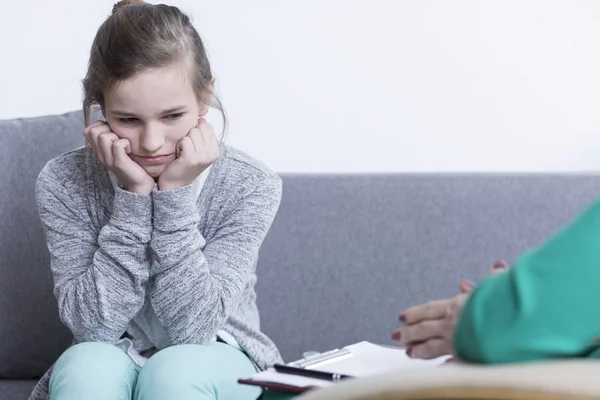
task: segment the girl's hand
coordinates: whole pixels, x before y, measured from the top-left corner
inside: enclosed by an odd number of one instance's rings
[[[169,163],[159,178],[158,182],[159,190],[167,190],[181,187],[189,185],[220,156],[220,147],[212,126],[201,117],[197,127],[192,129],[177,145],[176,154],[176,159]]]
[[[154,180],[142,167],[131,159],[128,154],[132,151],[130,143],[127,139],[120,139],[116,134],[112,132],[110,127],[105,121],[97,121],[84,129],[84,135],[93,150],[102,164],[117,177],[120,184],[125,190],[139,194],[145,195],[149,195],[152,191],[154,187]]]
[[[406,325],[392,333],[392,339],[407,349],[407,355],[413,358],[429,359],[454,354],[454,331],[464,305],[467,299],[468,294],[460,294],[454,298],[446,300],[434,301],[407,309],[399,318]]]

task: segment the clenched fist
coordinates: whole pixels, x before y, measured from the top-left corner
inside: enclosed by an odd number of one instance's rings
[[[212,126],[200,117],[197,127],[193,128],[177,145],[176,150],[176,159],[169,163],[158,179],[158,186],[159,190],[167,190],[181,187],[189,185],[220,156],[220,147]]]

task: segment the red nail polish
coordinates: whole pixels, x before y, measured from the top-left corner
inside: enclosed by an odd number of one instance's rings
[[[503,261],[496,261],[493,265],[492,269],[505,269],[507,268],[507,264]]]
[[[404,314],[403,314],[399,316],[399,320],[402,322],[406,322],[406,318]]]
[[[412,349],[410,348],[406,350],[406,355],[409,357],[413,356],[412,355]]]
[[[393,340],[398,341],[401,339],[401,333],[399,332],[393,332],[392,337]]]

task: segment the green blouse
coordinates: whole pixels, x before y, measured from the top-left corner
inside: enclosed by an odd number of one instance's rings
[[[478,363],[504,363],[534,361],[552,358],[579,357],[600,357],[600,344],[596,340],[600,335],[600,199],[580,215],[571,223],[540,246],[522,255],[508,271],[488,277],[479,284],[469,298],[463,310],[455,331],[454,339],[456,355],[464,361]]]

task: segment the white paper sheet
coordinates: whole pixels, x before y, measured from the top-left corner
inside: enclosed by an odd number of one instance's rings
[[[436,367],[444,363],[451,356],[446,356],[431,360],[424,360],[412,359],[407,356],[405,350],[401,348],[386,347],[364,341],[345,347],[352,352],[352,356],[341,360],[322,363],[318,365],[311,366],[310,369],[313,369],[360,377],[376,375],[397,370],[407,369],[411,370]]]
[[[430,368],[434,368],[444,363],[451,356],[445,356],[430,360],[418,360],[409,358],[404,349],[382,346],[364,341],[345,347],[352,352],[351,356],[325,362],[314,365],[308,369],[331,372],[358,377],[371,376],[396,371],[401,374],[402,370],[410,370]],[[329,386],[335,383],[324,380],[279,373],[272,369],[268,369],[253,376],[251,380],[284,384],[299,387],[312,386],[321,387]]]

